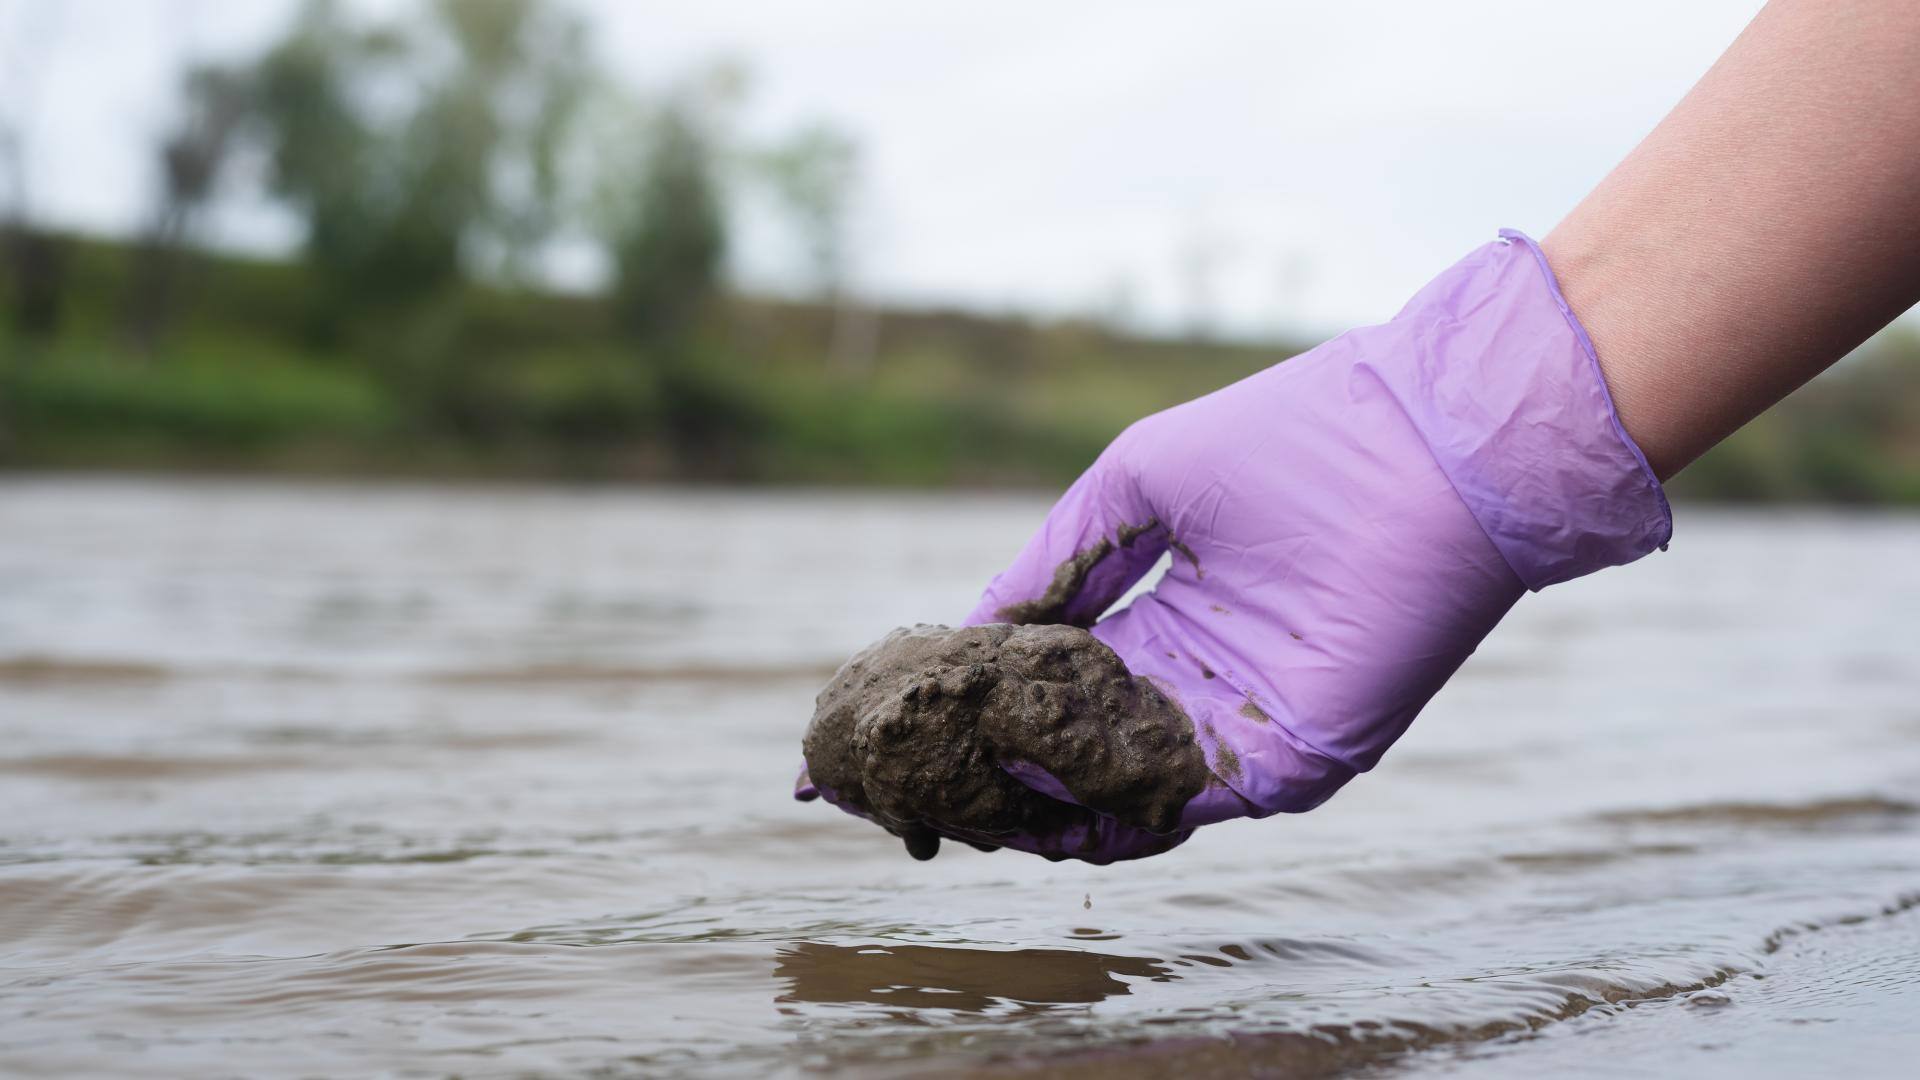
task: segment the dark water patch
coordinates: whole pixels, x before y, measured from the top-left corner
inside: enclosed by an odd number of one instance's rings
[[[282,866],[369,866],[458,863],[485,858],[518,859],[536,859],[576,853],[534,848],[507,849],[479,847],[456,847],[418,851],[355,851],[285,852],[234,856],[202,850],[183,849],[140,856],[138,862],[145,866],[204,865]]]
[[[314,763],[307,759],[284,756],[216,756],[196,757],[149,755],[81,754],[49,754],[0,761],[0,773],[81,782],[121,783],[126,782],[192,780],[243,776],[304,768]]]
[[[317,865],[347,866],[360,865],[394,865],[455,863],[484,858],[519,859],[537,859],[572,853],[536,848],[507,849],[483,847],[457,847],[435,850],[396,853],[378,852],[333,852],[320,855],[310,860]]]
[[[586,730],[542,729],[491,731],[325,727],[316,725],[291,725],[249,730],[242,734],[247,741],[267,745],[363,748],[417,747],[422,749],[484,751],[561,749],[596,740],[599,736]]]
[[[176,675],[175,670],[164,665],[132,660],[86,659],[31,655],[0,659],[0,682],[28,683],[107,682],[114,683],[160,681]]]
[[[370,824],[336,829],[317,824],[312,830],[225,834],[206,831],[127,834],[103,837],[98,844],[85,849],[84,858],[91,860],[127,859],[146,867],[191,866],[271,867],[392,866],[461,863],[480,859],[533,860],[557,857],[585,858],[570,838],[556,847],[503,845],[498,831],[476,830],[451,836],[425,837],[394,833]]]
[[[1501,862],[1530,870],[1555,871],[1559,870],[1578,871],[1635,859],[1692,855],[1699,850],[1696,846],[1684,844],[1639,844],[1608,848],[1575,849],[1510,853],[1499,857]]]
[[[30,687],[48,686],[75,691],[94,685],[105,687],[195,679],[256,679],[278,681],[338,681],[349,676],[347,672],[295,664],[159,663],[139,659],[66,657],[54,655],[34,655],[0,659],[0,684]]]
[[[822,661],[777,662],[742,664],[692,662],[639,665],[580,662],[529,663],[493,667],[374,671],[281,663],[210,663],[167,665],[128,660],[94,660],[53,657],[19,657],[0,660],[0,685],[36,686],[42,684],[66,686],[133,684],[171,680],[248,680],[333,683],[389,680],[451,686],[504,686],[585,683],[639,684],[708,683],[732,686],[825,680],[835,672],[835,664]]]
[[[1660,809],[1619,811],[1598,815],[1599,820],[1613,824],[1695,825],[1793,829],[1874,825],[1907,820],[1920,814],[1920,805],[1877,795],[1782,804],[1751,802],[1724,802]]]
[[[1162,903],[1173,909],[1209,909],[1230,910],[1254,914],[1261,909],[1260,905],[1243,896],[1221,892],[1184,892],[1171,894],[1160,899]]]

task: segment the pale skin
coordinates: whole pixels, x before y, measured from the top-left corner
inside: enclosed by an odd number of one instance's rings
[[[1571,307],[1590,335],[1623,425],[1664,480],[1920,301],[1920,4],[1909,0],[1772,0],[1665,120],[1558,225],[1542,244]]]

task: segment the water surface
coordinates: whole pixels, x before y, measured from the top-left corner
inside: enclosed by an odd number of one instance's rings
[[[1100,869],[954,848],[920,865],[872,826],[787,796],[813,694],[840,659],[897,624],[957,618],[1037,522],[1046,501],[1030,497],[515,489],[47,478],[0,482],[0,1073],[109,1075],[962,1075],[986,1069],[1091,1077],[1401,1070],[1475,1076],[1906,1074],[1920,1035],[1920,517],[1730,515],[1683,509],[1672,552],[1527,599],[1377,769],[1311,815],[1215,826],[1161,859]]]

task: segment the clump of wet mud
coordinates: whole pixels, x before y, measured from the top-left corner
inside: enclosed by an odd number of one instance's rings
[[[1210,777],[1189,718],[1150,681],[1135,679],[1112,650],[1084,630],[1066,625],[992,625],[956,629],[927,625],[897,630],[848,661],[820,694],[803,746],[811,781],[905,839],[915,857],[931,857],[939,831],[988,838],[1019,834],[1049,836],[1087,820],[1086,808],[1161,835],[1176,831],[1184,805],[1202,790]],[[1080,807],[1032,791],[1000,767],[1003,762],[1031,762],[1057,778]]]

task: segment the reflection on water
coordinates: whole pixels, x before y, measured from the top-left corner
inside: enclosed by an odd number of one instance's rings
[[[870,825],[786,798],[812,693],[840,659],[894,625],[956,616],[1039,518],[1043,499],[16,479],[0,485],[0,1072],[37,1074],[884,1075],[1212,1076],[1329,1074],[1405,1066],[1465,1075],[1668,1074],[1904,1073],[1920,1036],[1920,674],[1911,655],[1920,600],[1920,518],[1682,516],[1673,552],[1526,600],[1383,765],[1311,816],[1212,827],[1164,859],[1099,869],[960,850],[917,865]]]
[[[1112,955],[1092,951],[1045,949],[989,950],[952,946],[884,945],[843,946],[814,942],[803,942],[778,950],[775,977],[786,982],[786,990],[776,1001],[879,1005],[891,1012],[922,1010],[953,1010],[976,1013],[1069,1004],[1089,1004],[1130,992],[1129,978],[1164,982],[1176,977],[1168,966],[1152,958]]]

